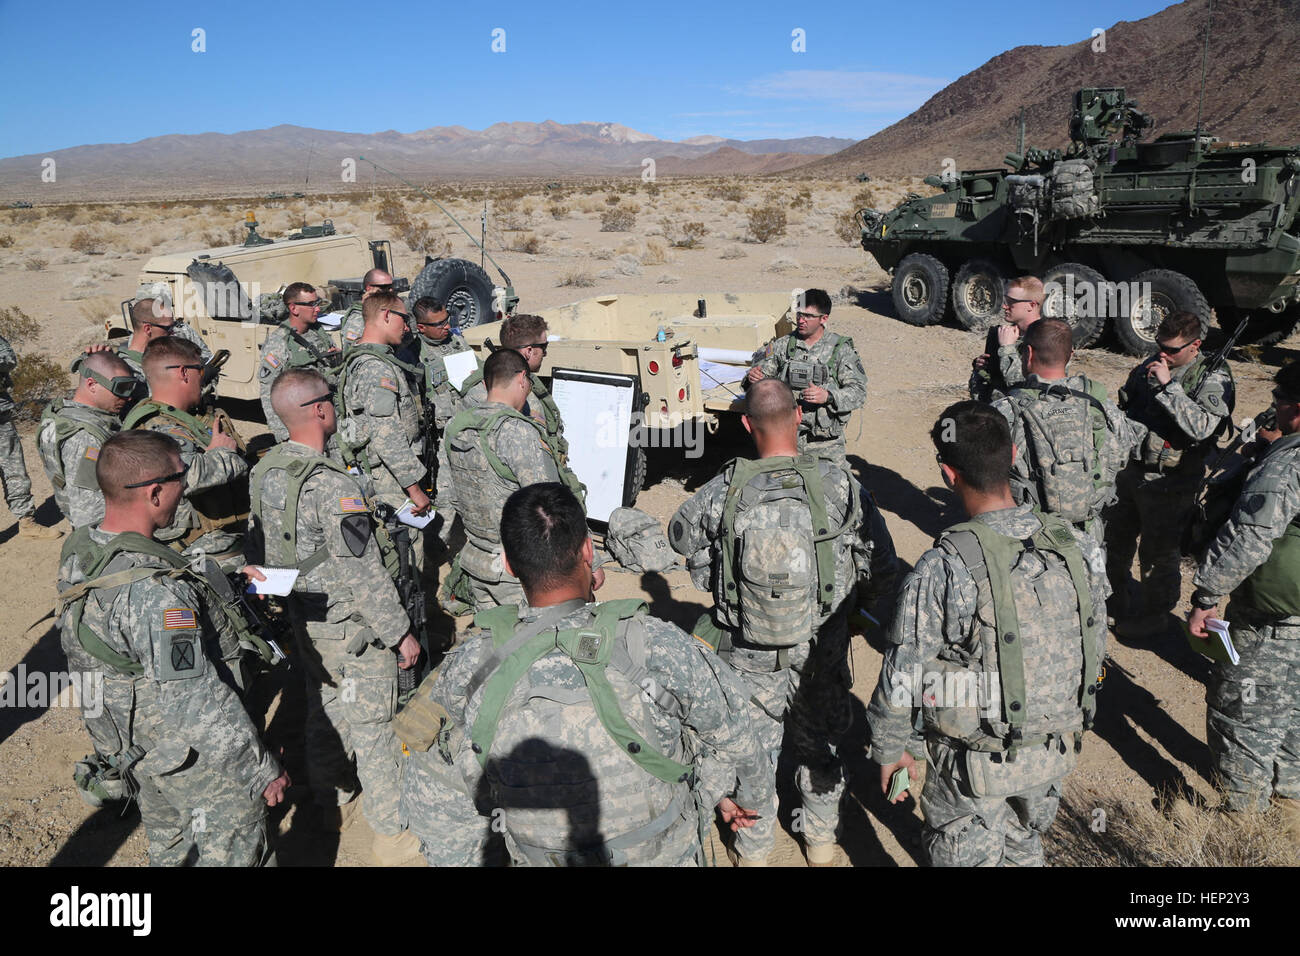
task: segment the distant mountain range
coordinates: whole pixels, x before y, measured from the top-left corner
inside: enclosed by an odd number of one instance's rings
[[[712,173],[777,171],[841,150],[854,141],[830,136],[746,141],[703,135],[679,142],[663,140],[616,123],[561,123],[500,122],[478,132],[461,126],[435,127],[406,134],[391,130],[368,135],[285,125],[231,134],[164,135],[126,144],[88,145],[0,160],[0,199],[47,200],[55,191],[38,180],[42,161],[47,155],[56,161],[58,195],[74,198],[174,193],[179,190],[244,189],[307,190],[337,187],[342,181],[343,160],[366,156],[404,176],[417,181],[435,179],[640,174],[645,158],[655,159],[657,172]],[[357,181],[369,181],[369,168],[357,163]]]

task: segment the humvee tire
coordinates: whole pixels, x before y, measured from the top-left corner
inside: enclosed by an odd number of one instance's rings
[[[1252,344],[1267,347],[1287,339],[1300,323],[1300,305],[1294,304],[1278,314],[1265,311],[1251,317],[1251,326],[1245,334],[1245,339]]]
[[[1149,282],[1151,303],[1147,304],[1143,295],[1135,295],[1130,298],[1127,312],[1114,316],[1117,336],[1126,353],[1136,357],[1149,357],[1156,349],[1156,329],[1165,316],[1174,312],[1185,311],[1194,313],[1200,320],[1203,338],[1208,330],[1212,312],[1211,308],[1193,280],[1179,272],[1163,269],[1153,269],[1139,273],[1130,280],[1131,287],[1138,288]],[[1144,317],[1143,312],[1149,309],[1149,314]]]
[[[962,326],[971,331],[983,332],[1002,320],[1006,278],[1001,268],[992,260],[985,258],[974,258],[963,263],[952,283],[952,302],[955,315]]]
[[[645,484],[648,464],[645,447],[638,446],[629,449],[630,456],[623,496],[623,507],[634,507],[638,496]]]
[[[452,326],[463,330],[499,318],[493,303],[494,284],[481,267],[465,259],[439,259],[427,264],[412,283],[408,301],[412,306],[421,297],[430,296],[443,302],[452,320]]]
[[[947,268],[937,259],[925,253],[912,253],[903,258],[896,266],[892,283],[892,296],[898,317],[909,324],[917,326],[929,326],[942,321],[946,310],[949,275]]]
[[[1041,309],[1042,316],[1063,319],[1072,327],[1073,348],[1078,349],[1092,346],[1100,339],[1105,329],[1107,316],[1104,276],[1095,269],[1077,262],[1066,262],[1049,268],[1043,275],[1046,296]],[[1078,300],[1081,290],[1090,290],[1093,304],[1091,309],[1078,309]],[[1069,292],[1074,292],[1072,299],[1066,299]]]

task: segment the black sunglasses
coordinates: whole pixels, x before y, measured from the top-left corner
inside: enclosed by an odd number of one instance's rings
[[[447,316],[436,322],[429,322],[421,320],[417,318],[416,322],[417,326],[423,327],[436,328],[449,326],[451,321],[449,316]]]
[[[1190,346],[1197,340],[1192,340],[1180,346],[1174,347],[1157,342],[1157,347],[1162,354],[1169,355],[1175,355]]]
[[[308,301],[301,301],[290,303],[290,306],[301,306],[313,308],[319,306],[322,300],[318,298]]]
[[[393,288],[393,283],[386,283],[382,284],[376,283],[367,283],[367,288],[385,292],[391,292]]]
[[[184,478],[189,469],[189,464],[183,464],[180,471],[169,475],[149,479],[142,481],[124,485],[123,488],[130,489],[145,487],[155,484],[162,484],[175,481],[178,482]]]
[[[387,313],[398,316],[405,322],[409,319],[409,313],[403,312],[393,309],[389,309],[384,311],[388,312]]]
[[[1015,297],[1005,296],[1004,301],[1008,306],[1014,308],[1015,304],[1027,303],[1031,303],[1035,300],[1013,298]]]
[[[308,407],[323,402],[332,402],[334,393],[334,389],[332,387],[329,391],[322,395],[305,402],[301,403],[299,407]]]
[[[543,355],[547,354],[548,343],[531,343],[519,347],[520,352],[521,350],[531,348],[536,348],[542,351]]]
[[[168,325],[164,325],[160,323],[145,320],[144,324],[160,329],[169,334],[171,334],[178,323],[179,322],[174,322]]]
[[[193,370],[201,372],[204,370],[205,366],[201,364],[179,364],[164,366],[164,369],[170,370],[174,369]]]

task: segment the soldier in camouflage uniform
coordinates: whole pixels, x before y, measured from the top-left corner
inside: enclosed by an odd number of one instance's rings
[[[852,412],[864,405],[867,393],[867,378],[860,358],[850,338],[827,330],[826,326],[831,310],[831,299],[824,290],[811,289],[801,294],[801,304],[796,312],[796,333],[778,338],[771,343],[762,362],[750,370],[743,382],[745,389],[766,376],[782,380],[798,394],[803,413],[799,434],[799,450],[843,459],[846,453],[844,433]]]
[[[363,307],[365,300],[377,292],[393,293],[394,279],[388,272],[374,267],[363,276],[363,292],[361,301],[351,306],[344,315],[341,324],[341,336],[345,353],[350,351],[352,347],[360,342],[364,331],[364,322]]]
[[[868,607],[879,595],[892,593],[896,561],[892,539],[872,499],[850,473],[844,460],[795,453],[802,410],[787,384],[774,378],[756,381],[748,391],[744,423],[754,438],[765,473],[754,473],[754,462],[736,460],[680,507],[669,525],[670,546],[687,558],[696,587],[715,592],[715,609],[695,626],[695,637],[717,650],[747,681],[764,713],[759,719],[759,736],[770,759],[766,772],[773,782],[783,744],[793,752],[803,809],[806,852],[810,865],[831,864],[844,786],[840,743],[851,722],[848,619],[858,606]],[[756,826],[737,835],[736,851],[743,865],[763,865],[774,844],[775,796]],[[805,538],[788,539],[780,533],[811,519]],[[776,607],[776,591],[789,591],[788,607]],[[800,574],[810,583],[792,590]],[[727,571],[734,553],[739,570]],[[791,496],[803,484],[803,498]],[[741,519],[748,508],[754,517]]]
[[[582,488],[548,440],[542,425],[521,411],[530,392],[530,372],[523,356],[515,350],[501,349],[489,357],[483,369],[488,391],[484,403],[459,411],[448,426],[440,451],[440,474],[447,477],[440,485],[440,499],[461,516],[467,540],[448,577],[447,590],[478,610],[517,603],[523,595],[518,581],[504,568],[499,530],[501,510],[510,493],[534,483],[562,481],[579,494]]]
[[[1240,664],[1215,663],[1207,689],[1207,741],[1225,792],[1225,807],[1234,811],[1266,806],[1271,795],[1282,805],[1293,837],[1300,839],[1300,716],[1296,713],[1300,692],[1300,363],[1293,363],[1278,371],[1274,393],[1280,437],[1271,444],[1250,472],[1226,525],[1220,530],[1196,573],[1188,623],[1194,637],[1207,639],[1206,620],[1217,615],[1224,595],[1232,594],[1226,615]]]
[[[56,399],[46,410],[41,419],[38,443],[46,473],[53,487],[56,503],[74,529],[97,524],[104,515],[104,500],[95,477],[96,462],[104,442],[121,428],[120,414],[135,389],[136,382],[127,364],[111,352],[101,351],[83,356],[76,367],[78,385],[71,398]]]
[[[148,385],[143,366],[143,353],[151,341],[178,333],[180,326],[176,320],[169,300],[160,297],[140,299],[133,303],[130,310],[132,333],[127,342],[113,347],[117,354],[128,366],[137,380],[137,389],[129,400],[125,410],[129,411],[134,405],[148,397]]]
[[[168,318],[174,315],[174,310],[170,286],[164,282],[154,282],[140,286],[132,302],[132,306],[141,301],[150,300],[159,300],[160,315],[165,313]],[[213,354],[196,328],[185,321],[182,316],[175,320],[171,333],[184,338],[199,347],[202,360],[205,365],[211,360]],[[143,352],[143,345],[139,351]]]
[[[65,546],[59,577],[61,627],[70,667],[102,681],[102,713],[85,717],[97,749],[121,769],[139,805],[148,838],[150,865],[256,866],[269,857],[265,809],[280,802],[290,781],[262,742],[235,689],[228,661],[238,638],[204,578],[189,571],[188,564],[149,538],[149,533],[171,524],[185,470],[174,442],[163,434],[123,431],[103,444],[97,466],[97,481],[105,491],[106,513],[100,525],[77,530]]]
[[[1082,375],[1069,375],[1066,369],[1073,353],[1071,328],[1061,319],[1043,319],[1033,324],[1023,338],[1028,378],[992,405],[1009,422],[1016,451],[1010,482],[1017,502],[1030,503],[1046,513],[1056,514],[1093,535],[1100,546],[1105,541],[1101,510],[1114,499],[1116,475],[1140,449],[1148,429],[1126,417],[1107,396],[1104,387]]]
[[[1137,638],[1165,630],[1181,593],[1181,533],[1191,516],[1197,491],[1206,471],[1206,459],[1235,407],[1235,385],[1226,362],[1207,376],[1207,359],[1201,352],[1201,321],[1190,312],[1167,315],[1155,333],[1159,352],[1134,368],[1120,394],[1120,405],[1126,416],[1148,428],[1138,460],[1125,467],[1117,477],[1117,500],[1105,513],[1108,575],[1113,593],[1111,611],[1123,635]],[[1135,609],[1131,608],[1127,585],[1135,553],[1139,556],[1141,596]]]
[[[1011,281],[1005,293],[1003,307],[1004,323],[989,330],[986,340],[985,352],[972,361],[973,370],[968,386],[971,399],[988,402],[1003,396],[1014,386],[1024,381],[1025,376],[1019,342],[1030,326],[1041,318],[1041,307],[1046,295],[1041,279],[1033,276],[1022,276]]]
[[[253,507],[249,519],[250,562],[300,569],[289,600],[289,612],[298,633],[308,681],[306,753],[312,789],[329,816],[364,790],[364,815],[377,836],[374,852],[381,863],[393,864],[416,849],[413,837],[405,836],[400,807],[401,753],[392,726],[399,668],[413,668],[421,652],[381,548],[382,529],[376,529],[360,479],[326,456],[325,447],[337,427],[330,386],[317,371],[299,368],[281,373],[271,391],[275,410],[289,430],[290,439],[268,452],[253,470],[250,480]],[[295,528],[287,528],[289,515],[296,515]]]
[[[568,443],[564,435],[564,427],[559,410],[550,391],[541,380],[538,374],[545,359],[548,345],[548,331],[545,319],[537,315],[519,314],[507,318],[501,325],[501,346],[519,352],[526,360],[530,376],[530,392],[522,412],[545,426],[547,443],[567,462]],[[464,397],[457,409],[471,408],[486,401],[487,389],[481,371],[471,375],[462,385]]]
[[[1063,521],[1014,502],[1007,479],[1013,451],[1005,421],[986,405],[968,400],[945,409],[932,431],[944,483],[955,491],[971,521],[948,528],[903,582],[879,679],[868,709],[872,757],[881,767],[881,787],[888,796],[894,774],[921,762],[922,744],[915,731],[919,711],[928,763],[920,803],[925,819],[922,841],[934,866],[1042,865],[1041,837],[1055,819],[1064,777],[1073,767],[1091,719],[1105,653],[1105,562],[1094,539]]]
[[[516,865],[697,865],[703,861],[702,833],[715,805],[733,830],[755,823],[751,807],[768,805],[772,798],[746,688],[727,665],[671,624],[647,616],[640,600],[595,603],[592,547],[581,503],[562,485],[547,482],[518,490],[505,504],[499,525],[509,567],[523,584],[528,604],[481,613],[464,641],[449,653],[427,696],[471,744],[457,746],[453,734],[441,734],[434,754],[424,759],[459,766],[489,825],[500,826]],[[469,841],[462,833],[451,835],[456,844]],[[430,860],[441,861],[437,845]]]
[[[333,369],[341,354],[317,323],[322,301],[309,283],[295,282],[286,287],[283,297],[289,317],[269,333],[261,348],[258,375],[261,402],[268,426],[277,442],[287,440],[287,430],[275,415],[270,400],[270,390],[276,376],[285,369],[308,367],[315,369],[333,380]]]
[[[141,428],[166,433],[179,442],[188,471],[184,484],[184,496],[171,525],[158,531],[158,538],[187,554],[206,554],[228,570],[242,563],[244,523],[248,512],[247,484],[248,462],[243,456],[244,446],[227,414],[219,409],[203,414],[200,409],[202,367],[197,346],[183,338],[168,336],[149,343],[143,360],[151,397],[135,406],[122,422],[125,429]]]
[[[7,340],[0,336],[0,477],[3,481],[5,500],[11,512],[18,520],[19,534],[25,537],[41,539],[52,539],[60,537],[61,531],[39,525],[34,518],[35,508],[21,443],[14,422],[14,411],[16,407],[11,395],[12,385],[11,375],[17,364],[17,355]]]

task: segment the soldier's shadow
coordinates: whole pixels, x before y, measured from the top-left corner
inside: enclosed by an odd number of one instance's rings
[[[669,621],[689,633],[708,607],[700,602],[683,601],[673,596],[670,584],[662,574],[657,572],[644,572],[641,577],[641,586],[648,596],[648,608],[650,616]]]
[[[866,756],[870,736],[865,707],[857,697],[852,696],[853,721],[843,741],[845,775],[848,782],[841,810],[842,832],[840,843],[854,866],[899,866],[878,837],[872,820],[876,821],[890,832],[899,845],[918,866],[926,866],[928,861],[921,847],[922,822],[914,813],[915,790],[900,804],[889,804],[880,788],[879,767]]]
[[[952,492],[943,487],[933,487],[922,490],[898,473],[886,467],[869,463],[857,455],[848,455],[848,461],[864,485],[872,494],[879,508],[911,523],[929,536],[937,536],[942,530],[964,519],[958,500]]]

